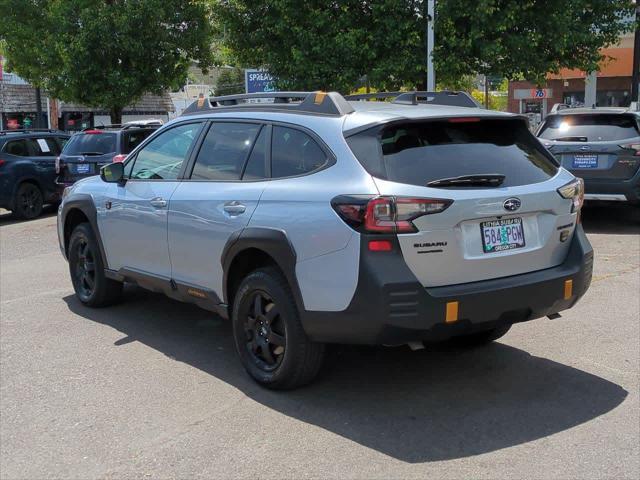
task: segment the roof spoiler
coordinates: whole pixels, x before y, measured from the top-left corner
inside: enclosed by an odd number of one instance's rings
[[[413,91],[409,92],[382,92],[363,94],[349,95],[345,97],[348,100],[356,101],[369,100],[385,100],[391,98],[393,99],[391,103],[409,105],[440,105],[457,107],[480,108],[482,107],[469,93],[462,91],[442,91],[438,92],[420,91]]]

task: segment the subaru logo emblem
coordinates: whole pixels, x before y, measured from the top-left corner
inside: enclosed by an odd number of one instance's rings
[[[503,204],[504,209],[512,212],[517,210],[521,207],[521,203],[520,199],[516,198],[510,198],[506,200],[505,200]]]
[[[591,147],[587,145],[583,146],[582,145],[579,149],[582,151],[587,151],[591,149]]]

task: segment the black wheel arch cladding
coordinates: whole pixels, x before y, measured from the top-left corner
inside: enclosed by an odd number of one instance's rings
[[[291,289],[299,311],[305,309],[295,273],[296,259],[296,251],[283,230],[269,228],[249,227],[235,233],[228,239],[221,256],[221,264],[223,268],[223,293],[225,303],[229,303],[229,299],[234,295],[229,290],[229,280],[232,273],[232,266],[235,259],[244,252],[253,249],[261,251],[273,259],[275,266],[279,268],[285,277]]]
[[[65,237],[64,240],[65,252],[68,256],[69,239],[73,229],[67,229],[67,220],[70,215],[78,215],[78,212],[82,213],[90,225],[97,241],[104,268],[108,268],[108,263],[100,233],[97,223],[97,211],[92,197],[87,194],[76,194],[73,199],[66,200],[63,205],[60,217]]]

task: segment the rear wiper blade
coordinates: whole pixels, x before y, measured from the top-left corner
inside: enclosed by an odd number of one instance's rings
[[[430,187],[455,186],[483,186],[496,187],[501,185],[505,179],[505,175],[499,174],[478,174],[474,175],[469,175],[447,178],[439,179],[430,182],[426,185]]]
[[[559,137],[551,139],[551,140],[555,141],[574,142],[587,142],[588,140],[586,136],[566,136],[564,137]]]
[[[79,155],[95,156],[104,155],[106,154],[102,152],[80,152]]]

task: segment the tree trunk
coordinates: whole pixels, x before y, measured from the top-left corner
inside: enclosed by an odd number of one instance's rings
[[[111,124],[121,124],[122,122],[122,117],[123,107],[115,106],[116,107],[111,107],[110,112],[110,116]]]

